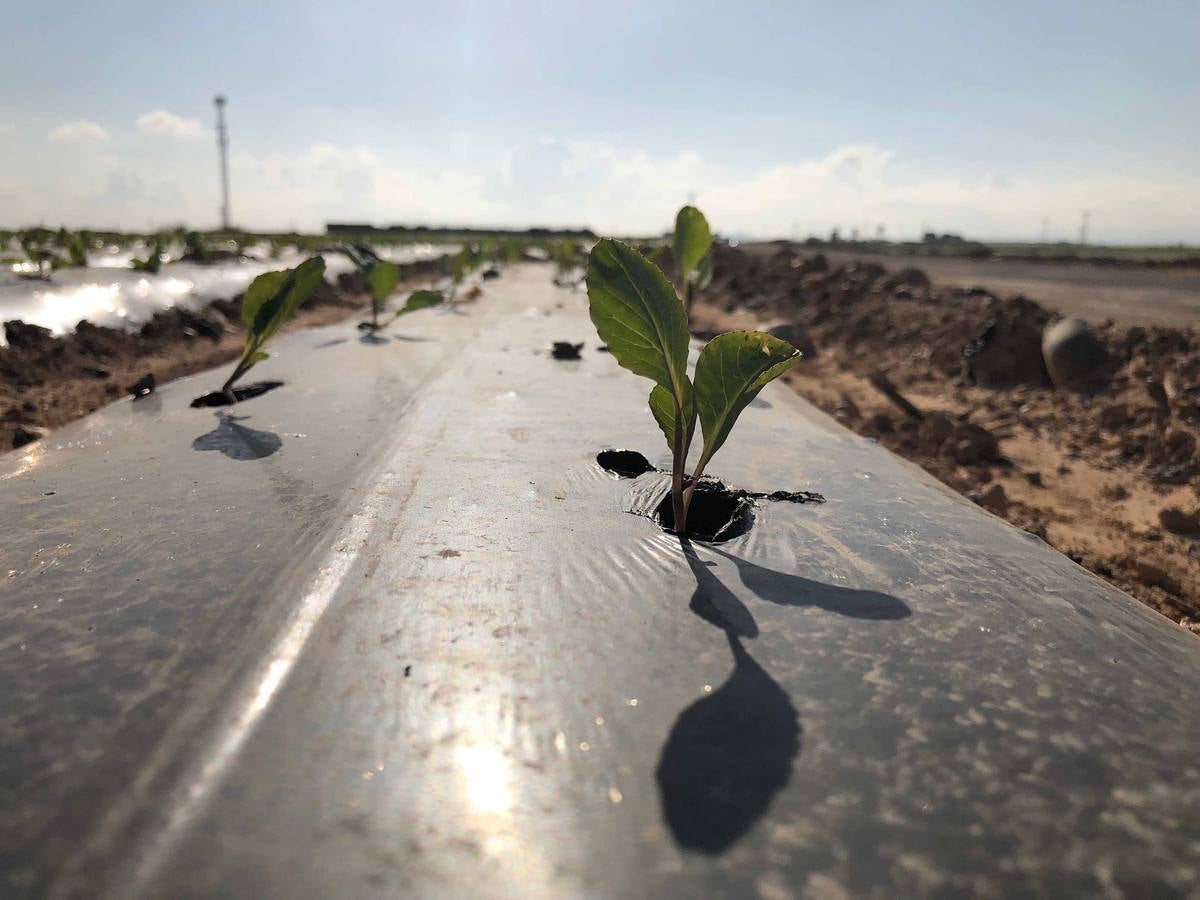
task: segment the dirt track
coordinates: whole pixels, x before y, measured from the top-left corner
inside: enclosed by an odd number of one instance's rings
[[[1047,308],[1098,323],[1108,319],[1122,325],[1153,325],[1200,328],[1200,270],[1192,268],[1170,269],[1113,268],[1082,263],[1035,262],[1004,260],[887,255],[821,250],[831,264],[840,265],[855,261],[875,263],[892,270],[911,267],[923,270],[936,286],[967,288],[978,286],[1002,296],[1021,294],[1033,298]],[[752,253],[769,255],[779,250],[778,244],[743,245]]]

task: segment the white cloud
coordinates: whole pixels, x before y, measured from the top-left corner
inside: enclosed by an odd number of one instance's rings
[[[139,116],[136,123],[138,131],[147,135],[164,136],[176,138],[191,138],[201,136],[204,132],[204,127],[200,120],[178,116],[166,110],[156,110]]]
[[[86,120],[77,120],[65,123],[52,130],[47,136],[48,140],[58,143],[76,143],[101,142],[109,139],[108,131],[96,123]]]
[[[359,220],[373,223],[588,226],[603,234],[655,234],[669,229],[678,205],[693,198],[721,234],[740,236],[827,235],[835,225],[843,233],[873,234],[880,223],[891,238],[916,237],[924,227],[980,238],[1036,239],[1047,217],[1052,238],[1073,236],[1083,209],[1092,210],[1090,234],[1096,242],[1200,242],[1200,173],[1155,176],[1153,165],[1108,172],[1085,169],[1059,176],[1021,169],[953,170],[931,177],[911,176],[889,148],[865,143],[832,148],[829,153],[752,168],[717,165],[689,147],[664,156],[600,142],[542,138],[518,145],[494,160],[470,168],[431,154],[397,157],[365,145],[324,143],[266,155],[236,152],[231,160],[233,218],[244,227],[320,229],[329,220]],[[44,165],[35,157],[3,206],[9,219],[146,228],[146,221],[184,221],[202,227],[213,224],[220,198],[214,153],[194,141],[185,148],[146,141],[126,153],[93,153],[68,171],[48,156]],[[120,172],[135,171],[146,180],[142,191]]]

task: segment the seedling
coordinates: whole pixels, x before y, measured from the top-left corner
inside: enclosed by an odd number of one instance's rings
[[[380,259],[369,248],[345,244],[341,249],[365,277],[371,294],[371,322],[360,323],[360,328],[374,332],[382,329],[402,316],[419,310],[439,305],[445,301],[441,292],[432,290],[422,290],[411,293],[404,306],[381,324],[380,315],[384,312],[386,303],[401,280],[401,270],[398,265]]]
[[[695,490],[710,460],[726,441],[740,413],[766,384],[778,377],[798,361],[802,355],[788,343],[761,331],[736,331],[716,336],[702,349],[692,381],[687,376],[689,333],[685,307],[661,270],[628,244],[603,238],[589,255],[587,282],[591,317],[600,337],[620,365],[655,382],[648,404],[672,451],[672,507],[675,532],[686,533],[688,508]],[[698,417],[703,434],[703,446],[697,465],[690,476],[686,475],[687,457]],[[697,259],[690,244],[675,258]]]
[[[477,247],[472,244],[465,244],[460,251],[451,258],[451,265],[452,297],[457,297],[458,292],[466,276],[477,266],[479,261]]]
[[[579,278],[578,270],[580,257],[582,249],[574,239],[566,238],[553,243],[551,254],[556,270],[554,281],[557,286],[572,287],[578,284]]]
[[[21,240],[21,245],[30,263],[37,267],[37,272],[29,277],[49,281],[51,271],[60,265],[60,258],[51,250],[41,245],[32,237],[25,236]]]
[[[712,236],[710,227],[704,215],[695,207],[689,205],[681,208],[677,215],[672,247],[673,256],[684,299],[685,310],[690,315],[695,293],[707,287],[712,277]]]
[[[146,258],[140,259],[135,257],[131,259],[130,265],[133,270],[157,275],[162,263],[163,243],[161,237],[155,237],[154,241]]]
[[[390,262],[380,261],[373,266],[367,276],[372,295],[372,320],[369,326],[371,331],[377,331],[404,315],[442,304],[444,300],[442,292],[434,290],[421,290],[411,293],[403,306],[393,314],[391,318],[380,324],[379,317],[388,298],[392,294],[400,279],[400,267]]]
[[[242,303],[242,317],[247,333],[243,352],[232,374],[220,390],[231,404],[238,401],[233,389],[236,382],[257,363],[270,357],[261,348],[312,294],[321,281],[325,268],[325,261],[318,256],[309,259],[292,269],[267,272],[256,277],[246,290]]]
[[[201,263],[208,263],[210,256],[210,249],[206,238],[197,231],[188,231],[183,238],[185,251],[184,256],[190,261]]]

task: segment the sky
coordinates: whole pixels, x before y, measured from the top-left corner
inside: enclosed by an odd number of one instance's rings
[[[325,2],[77,3],[42,2],[34,14],[8,15],[0,69],[0,225],[150,229],[182,222],[199,229],[217,225],[219,198],[213,95],[228,95],[233,222],[248,229],[321,229],[328,220],[423,224],[590,226],[600,233],[647,234],[667,230],[679,205],[694,200],[720,233],[736,236],[876,235],[902,240],[932,229],[986,239],[1077,239],[1083,210],[1090,211],[1089,240],[1096,243],[1200,243],[1200,2],[1067,2],[711,2],[692,0]]]

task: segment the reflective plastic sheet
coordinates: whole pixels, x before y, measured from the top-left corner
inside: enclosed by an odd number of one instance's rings
[[[307,433],[260,460],[187,450],[199,422],[175,413],[196,386],[163,392],[164,412],[97,445],[47,454],[22,473],[20,456],[5,458],[0,499],[23,502],[22,567],[46,558],[41,575],[10,580],[3,602],[4,676],[23,687],[4,701],[5,793],[28,807],[4,839],[18,887],[149,896],[694,897],[700,896],[1187,895],[1198,873],[1200,643],[1034,538],[994,518],[873,444],[853,436],[776,384],[748,410],[709,470],[736,488],[821,491],[825,504],[758,503],[749,533],[718,545],[682,542],[634,513],[662,476],[616,479],[594,463],[601,448],[634,448],[664,465],[667,450],[645,404],[649,386],[598,351],[583,295],[551,287],[547,268],[512,269],[461,316],[408,317],[400,324],[431,343],[318,350],[330,331],[297,337],[271,374],[291,381],[253,409],[274,427]],[[13,641],[59,585],[73,585],[93,615],[44,619],[34,668],[14,661]],[[39,495],[66,477],[98,486],[50,514]],[[353,398],[364,369],[394,387],[391,404]],[[121,404],[48,440],[72,442],[128,410]],[[585,341],[581,361],[551,360],[553,340]],[[170,513],[136,531],[127,524],[147,505]],[[214,493],[182,488],[198,476],[230,478]],[[102,644],[82,625],[115,610]],[[42,846],[61,827],[79,843]],[[35,776],[44,787],[38,797],[18,790]]]

